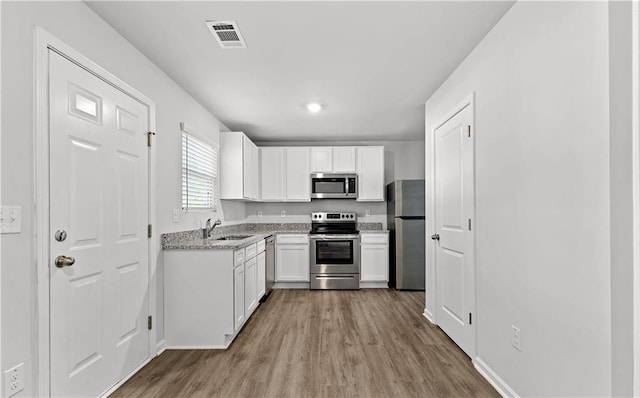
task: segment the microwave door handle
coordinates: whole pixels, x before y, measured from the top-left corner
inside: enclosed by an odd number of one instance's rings
[[[349,196],[349,179],[347,176],[345,179],[345,195]]]

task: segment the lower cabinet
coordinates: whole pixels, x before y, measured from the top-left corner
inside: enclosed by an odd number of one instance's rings
[[[361,282],[384,282],[388,283],[389,279],[389,256],[388,233],[361,233]]]
[[[257,257],[257,292],[258,290],[257,298],[258,302],[265,294],[266,292],[266,254],[263,250],[263,252],[259,253]]]
[[[309,282],[309,266],[310,262],[309,255],[309,242],[308,235],[304,234],[293,234],[287,235],[283,234],[276,237],[276,282]]]
[[[265,263],[264,242],[258,242],[241,249],[231,250],[168,250],[163,252],[165,268],[165,337],[167,347],[175,349],[223,349],[228,347],[247,320],[257,308],[265,290]]]
[[[234,269],[234,331],[238,330],[243,324],[245,320],[245,268],[244,264],[239,266]]]
[[[258,293],[257,288],[257,261],[255,256],[245,263],[245,276],[244,296],[245,316],[248,316],[254,311],[258,304],[257,297]]]

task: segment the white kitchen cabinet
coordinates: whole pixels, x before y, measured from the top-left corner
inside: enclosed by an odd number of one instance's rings
[[[220,199],[248,200],[259,200],[259,154],[257,146],[241,132],[220,132]]]
[[[389,282],[389,256],[388,233],[367,233],[361,232],[360,236],[361,240],[361,271],[360,278],[361,282]]]
[[[257,300],[259,301],[265,295],[266,291],[266,255],[264,251],[263,251],[256,256],[257,262]]]
[[[333,172],[340,173],[356,173],[356,147],[333,147]]]
[[[285,186],[286,194],[286,201],[311,201],[311,196],[309,154],[309,147],[286,147],[286,182]]]
[[[313,173],[333,172],[333,148],[329,147],[310,147],[310,172]]]
[[[310,147],[310,172],[325,173],[356,173],[356,147]]]
[[[309,266],[310,262],[309,255],[309,244],[308,235],[304,234],[279,234],[276,238],[276,282],[309,282]]]
[[[357,201],[384,201],[384,193],[385,189],[384,178],[384,147],[380,146],[369,146],[367,147],[357,147],[356,156],[357,154],[357,167],[356,171],[358,176],[358,194]]]
[[[245,317],[249,317],[253,312],[258,305],[257,296],[257,262],[256,257],[254,257],[245,262],[244,279],[245,279],[244,292],[244,297]]]
[[[234,331],[237,331],[243,324],[245,320],[245,269],[244,264],[239,266],[234,269]]]
[[[286,195],[285,186],[286,178],[285,155],[285,148],[281,147],[260,147],[261,198],[262,201],[284,201]]]

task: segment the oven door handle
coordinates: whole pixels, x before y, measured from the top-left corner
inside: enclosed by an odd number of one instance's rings
[[[310,239],[315,240],[342,240],[355,239],[359,239],[360,236],[356,234],[351,234],[353,235],[312,235],[311,234]]]

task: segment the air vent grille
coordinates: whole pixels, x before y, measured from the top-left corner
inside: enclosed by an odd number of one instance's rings
[[[241,48],[247,48],[246,44],[236,22],[234,21],[207,21],[206,24],[222,49]]]

